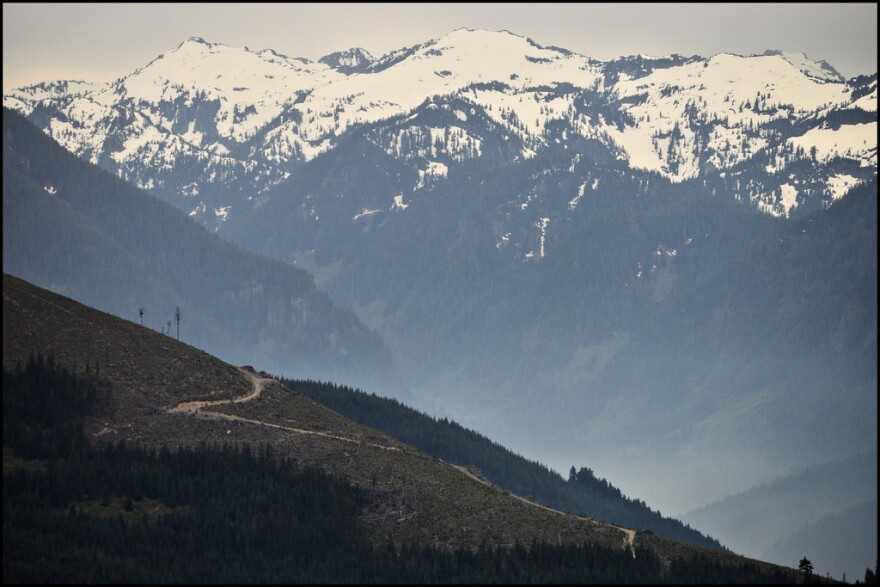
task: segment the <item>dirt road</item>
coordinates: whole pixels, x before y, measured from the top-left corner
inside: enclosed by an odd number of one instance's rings
[[[506,492],[513,498],[531,506],[554,512],[561,515],[570,516],[596,524],[602,525],[617,529],[624,533],[624,548],[630,550],[635,559],[634,541],[636,532],[633,530],[620,527],[596,520],[567,513],[533,501],[511,492]],[[490,486],[497,487],[486,479],[474,474],[471,470],[464,466],[456,465],[450,465],[460,471],[469,477],[479,482]]]
[[[260,397],[266,385],[274,380],[270,378],[265,378],[247,369],[238,368],[240,372],[251,380],[252,391],[247,395],[237,398],[221,400],[183,402],[167,410],[168,412],[215,420],[241,422],[282,430],[297,434],[317,436],[333,439],[338,441],[390,451],[403,452],[397,447],[371,443],[356,439],[313,430],[307,430],[209,410],[209,408],[225,405],[252,401]],[[635,558],[634,542],[636,531],[579,516],[575,516],[530,500],[510,492],[506,492],[513,498],[527,505],[544,509],[561,515],[574,517],[594,524],[598,524],[617,529],[624,533],[624,548],[630,550]],[[466,467],[457,465],[449,465],[479,483],[496,487],[486,479],[475,474]]]
[[[184,402],[172,408],[168,409],[168,413],[197,413],[206,407],[216,406],[234,403],[238,403],[251,401],[260,396],[267,382],[272,381],[272,378],[263,378],[256,374],[244,369],[239,368],[239,371],[251,380],[252,388],[251,393],[245,396],[228,400],[198,401]]]
[[[262,393],[267,383],[275,381],[271,378],[265,378],[246,369],[239,368],[240,372],[251,380],[252,390],[248,395],[233,399],[183,402],[167,410],[170,413],[175,413],[216,420],[242,422],[286,431],[298,434],[318,436],[363,446],[368,446],[389,451],[402,452],[400,448],[366,442],[355,438],[346,437],[323,432],[287,426],[220,412],[210,411],[206,409],[223,405],[247,402],[257,399]]]

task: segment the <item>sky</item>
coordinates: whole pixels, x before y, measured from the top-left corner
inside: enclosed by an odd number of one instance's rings
[[[194,35],[211,42],[259,50],[270,48],[288,56],[316,60],[329,53],[360,46],[375,56],[440,37],[460,27],[511,31],[543,45],[554,45],[601,60],[635,54],[662,55],[673,54],[710,56],[724,51],[746,55],[773,49],[804,52],[812,59],[827,61],[846,77],[877,71],[877,3],[726,3],[722,4],[554,3],[385,3],[199,4],[177,3],[45,4],[3,3],[3,91],[43,81],[65,79],[108,82],[128,74]]]

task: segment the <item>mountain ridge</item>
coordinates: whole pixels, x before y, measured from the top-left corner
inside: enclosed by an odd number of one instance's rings
[[[295,165],[334,148],[338,137],[355,125],[412,113],[435,97],[456,94],[490,115],[499,126],[500,137],[527,139],[520,156],[546,148],[553,124],[568,121],[571,133],[617,147],[631,168],[653,170],[674,181],[709,175],[708,164],[718,173],[763,151],[784,162],[789,144],[809,149],[818,143],[821,156],[831,153],[876,162],[876,146],[861,151],[861,141],[874,138],[871,128],[854,127],[834,139],[816,131],[795,137],[773,126],[782,118],[800,119],[821,107],[844,108],[855,87],[833,75],[820,79],[814,76],[827,70],[823,64],[777,51],[743,57],[720,53],[708,58],[630,56],[602,62],[557,47],[543,46],[513,32],[464,29],[371,60],[358,53],[357,75],[347,74],[324,63],[285,57],[270,50],[259,51],[191,39],[104,88],[74,92],[58,90],[37,100],[33,89],[16,90],[3,97],[5,105],[23,112],[68,149],[165,198],[216,229],[224,225],[215,210],[244,215],[256,196],[287,178]],[[769,212],[788,215],[798,202],[779,192],[751,196]],[[560,88],[566,85],[591,94],[602,106],[595,114],[581,112]],[[207,164],[206,170],[185,180],[158,167],[156,144],[162,146],[162,165],[184,169],[192,157]],[[468,90],[472,85],[506,83],[504,92]],[[124,132],[113,125],[115,107],[128,113]],[[224,65],[211,65],[221,53]],[[547,99],[546,108],[529,105]],[[609,126],[609,116],[619,121]]]

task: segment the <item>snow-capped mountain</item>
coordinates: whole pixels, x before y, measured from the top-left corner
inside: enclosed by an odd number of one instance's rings
[[[312,271],[319,286],[386,339],[421,409],[450,415],[524,450],[557,455],[563,446],[575,458],[584,446],[621,463],[638,454],[705,451],[706,475],[729,475],[723,458],[732,446],[743,446],[745,468],[764,458],[836,458],[876,434],[876,258],[877,96],[877,74],[844,80],[828,65],[796,53],[630,56],[603,62],[507,32],[464,29],[375,58],[357,48],[312,61],[191,39],[113,84],[54,82],[17,90],[4,97],[5,106],[18,110],[69,150],[167,200],[245,248]]]
[[[352,127],[375,125],[381,147],[397,158],[418,162],[416,187],[444,178],[449,165],[482,156],[482,145],[497,139],[518,144],[518,156],[526,159],[556,143],[585,139],[604,145],[632,169],[655,172],[673,183],[724,174],[747,162],[763,159],[766,176],[738,196],[768,213],[787,216],[838,197],[876,172],[876,76],[845,81],[829,64],[799,54],[769,51],[755,57],[721,54],[708,58],[634,56],[603,62],[506,32],[460,29],[445,36],[374,59],[361,48],[326,55],[316,63],[267,50],[255,51],[192,38],[132,73],[108,85],[61,81],[18,89],[4,97],[4,105],[22,112],[72,152],[164,197],[205,223],[216,226],[254,205],[268,189],[288,178],[297,166],[335,148]],[[400,125],[401,117],[413,118],[451,97],[463,105],[443,124]],[[812,160],[822,168],[806,178],[788,168],[802,160]],[[857,162],[855,171],[835,172],[832,163],[842,160]],[[390,134],[380,128],[390,122],[400,129]],[[479,131],[469,122],[475,117],[485,121]],[[425,141],[432,148],[405,148]]]

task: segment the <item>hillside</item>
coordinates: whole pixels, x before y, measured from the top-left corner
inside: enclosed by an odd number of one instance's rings
[[[383,342],[350,312],[333,305],[307,272],[252,254],[210,233],[179,211],[65,151],[17,113],[3,109],[3,268],[8,272],[117,315],[136,320],[140,308],[144,309],[143,323],[165,332],[177,308],[181,309],[180,338],[226,359],[243,363],[259,361],[273,372],[335,378],[381,389],[403,392],[389,353]]]
[[[84,420],[84,430],[90,441],[137,443],[146,447],[198,446],[201,442],[271,443],[278,453],[304,465],[315,465],[384,496],[366,516],[379,543],[390,539],[399,544],[407,542],[437,546],[467,544],[510,545],[538,540],[592,541],[624,547],[625,532],[607,525],[524,505],[499,489],[480,483],[453,467],[365,427],[360,426],[269,379],[255,401],[216,406],[209,412],[228,415],[232,420],[185,411],[168,411],[186,402],[227,400],[249,394],[251,381],[239,370],[197,349],[140,326],[91,309],[4,274],[3,359],[6,370],[25,363],[31,354],[42,353],[76,372],[96,365],[103,385],[109,387],[105,398]]]
[[[394,400],[332,384],[309,381],[283,380],[284,384],[352,420],[385,433],[430,455],[451,463],[474,467],[490,482],[520,494],[532,496],[537,501],[569,513],[584,515],[632,528],[649,529],[659,536],[704,547],[721,550],[720,542],[676,520],[664,517],[641,501],[625,496],[606,480],[597,478],[589,468],[572,469],[567,481],[540,463],[528,460],[480,434],[445,418],[437,419],[412,409]]]
[[[556,512],[485,483],[466,472],[372,430],[353,423],[251,369],[229,366],[201,351],[140,326],[84,306],[4,274],[3,333],[3,360],[6,371],[24,364],[37,353],[52,356],[55,364],[81,374],[92,373],[99,390],[95,403],[86,412],[81,427],[89,443],[103,446],[120,441],[149,449],[164,446],[197,448],[203,444],[246,443],[254,447],[269,444],[274,455],[298,466],[316,466],[337,477],[343,477],[372,497],[359,516],[374,544],[421,545],[445,549],[467,546],[511,546],[536,540],[554,543],[593,543],[628,551],[633,534],[603,523]],[[634,535],[636,557],[642,545],[673,565],[666,570],[673,572],[676,565],[712,561],[736,576],[736,572],[762,572],[796,581],[796,572],[663,540],[652,535]]]

